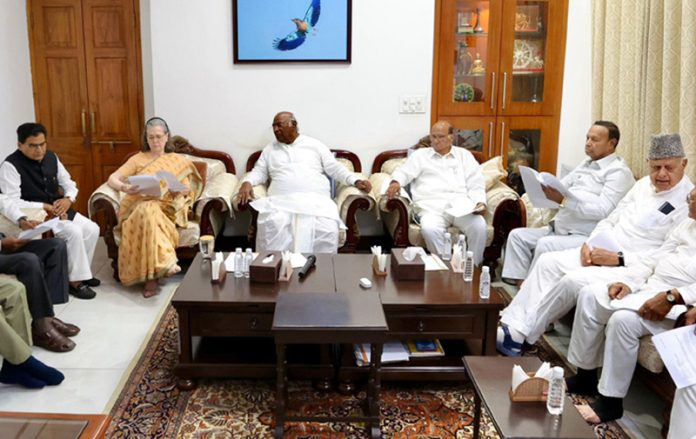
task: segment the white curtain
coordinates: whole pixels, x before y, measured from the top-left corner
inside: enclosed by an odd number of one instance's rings
[[[636,175],[640,177],[647,173],[646,159],[650,136],[656,133],[676,132],[680,134],[690,163],[686,173],[696,182],[696,0],[593,0],[593,118],[614,121],[620,128],[622,135],[618,151],[627,161]]]

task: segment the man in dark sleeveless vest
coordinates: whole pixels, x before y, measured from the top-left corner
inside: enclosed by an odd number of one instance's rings
[[[8,156],[0,166],[0,190],[20,208],[42,208],[46,213],[46,219],[57,217],[61,219],[53,230],[56,236],[63,239],[67,244],[70,287],[70,294],[81,299],[92,299],[96,294],[90,286],[97,286],[100,282],[91,275],[91,263],[99,236],[99,225],[70,208],[78,193],[76,184],[53,151],[47,151],[46,128],[39,123],[24,123],[17,128],[18,150]],[[24,229],[34,228],[38,223],[28,220],[24,215],[17,218],[8,218]]]

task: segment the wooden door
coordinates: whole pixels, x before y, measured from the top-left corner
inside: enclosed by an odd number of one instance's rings
[[[142,87],[137,0],[27,0],[36,120],[48,128],[48,147],[56,153],[78,185],[79,193],[75,209],[87,215],[87,202],[90,195],[123,160],[126,154],[136,149],[140,143],[140,128],[143,122]]]
[[[502,155],[504,164],[509,173],[516,173],[519,165],[529,166],[541,171],[555,173],[556,168],[558,133],[557,119],[553,117],[538,117],[498,117],[496,131],[496,155]]]

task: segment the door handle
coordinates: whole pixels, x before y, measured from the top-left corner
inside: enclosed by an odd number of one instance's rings
[[[506,105],[506,101],[507,81],[507,72],[504,72],[503,76],[503,82],[502,101],[502,109],[504,110]]]
[[[82,136],[85,137],[86,137],[87,133],[86,132],[86,111],[83,109],[81,112],[81,122]]]
[[[95,118],[95,112],[91,112],[90,114],[91,120],[91,133],[94,134],[96,133]]]
[[[493,122],[489,122],[489,133],[488,152],[488,159],[490,159],[493,155],[492,149],[493,139]]]
[[[501,135],[500,148],[501,156],[505,154],[504,150],[505,134],[505,122],[501,122]]]
[[[495,93],[496,77],[496,73],[492,71],[491,90],[491,96],[490,109],[494,111],[495,101]]]

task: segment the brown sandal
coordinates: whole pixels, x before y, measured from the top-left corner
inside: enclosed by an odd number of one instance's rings
[[[74,342],[67,338],[54,327],[45,332],[41,333],[33,332],[32,337],[34,346],[42,347],[50,351],[57,352],[67,352],[73,350],[76,346]]]

